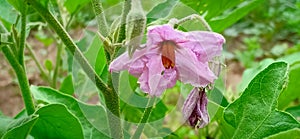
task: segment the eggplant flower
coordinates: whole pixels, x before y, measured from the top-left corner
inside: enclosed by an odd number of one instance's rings
[[[208,62],[213,58],[220,55],[222,50],[222,46],[225,40],[221,34],[204,31],[199,31],[183,32],[175,29],[167,24],[165,25],[150,26],[148,29],[146,47],[140,50],[136,50],[131,58],[129,56],[127,52],[117,58],[111,63],[109,68],[110,72],[117,72],[123,70],[128,70],[130,74],[131,74],[138,78],[138,82],[140,85],[141,90],[152,96],[160,96],[165,89],[173,87],[178,80],[185,84],[187,83],[197,87],[204,87],[213,82],[218,77],[209,69]]]
[[[194,88],[190,93],[184,103],[182,113],[183,111],[183,116],[185,121],[188,121],[188,124],[192,126],[193,127],[202,128],[206,126],[209,122],[209,117],[207,109],[207,97],[205,93],[205,89]]]

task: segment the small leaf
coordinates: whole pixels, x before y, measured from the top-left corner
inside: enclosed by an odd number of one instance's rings
[[[96,57],[95,65],[93,66],[95,66],[95,70],[100,77],[103,72],[104,74],[104,70],[106,70],[105,67],[107,65],[106,56],[103,45],[99,45],[102,44],[101,42],[96,45],[101,48],[99,49]]]
[[[19,119],[13,120],[9,125],[7,131],[3,136],[1,139],[22,139],[27,137],[30,132],[32,128],[35,124],[39,118],[35,115],[36,116],[32,116]]]
[[[63,81],[60,87],[59,91],[60,91],[66,94],[73,95],[74,93],[74,88],[73,84],[72,75],[68,75]]]
[[[258,74],[250,83],[246,89],[240,97],[226,108],[224,112],[224,118],[229,124],[235,128],[235,131],[232,138],[262,138],[284,131],[295,128],[300,128],[300,124],[290,115],[284,112],[278,111],[275,109],[277,105],[277,99],[282,89],[287,77],[287,71],[288,65],[284,62],[277,62],[272,64]]]
[[[68,138],[77,139],[82,139],[83,137],[83,133],[81,125],[78,119],[72,114],[68,110],[65,105],[59,104],[50,104],[43,107],[42,107],[35,112],[35,114],[39,115],[39,119],[34,126],[31,133],[35,138],[53,138],[70,139]]]
[[[52,88],[44,87],[31,86],[31,91],[33,95],[36,100],[48,103],[57,103],[66,105],[67,107],[71,112],[73,114],[78,118],[82,126],[85,139],[86,138],[104,138],[104,139],[108,138],[107,134],[104,133],[108,133],[108,127],[106,115],[105,110],[102,106],[96,105],[88,105],[79,101],[74,98],[70,96],[53,89]],[[102,120],[92,120],[98,118]],[[92,111],[93,113],[90,112]]]
[[[48,71],[51,71],[53,67],[52,63],[53,62],[48,59],[46,59],[44,63],[44,65]]]
[[[168,16],[168,15],[179,0],[166,0],[165,2],[161,3],[156,6],[146,15],[147,19],[147,24],[148,24],[161,18],[163,18],[167,16]]]

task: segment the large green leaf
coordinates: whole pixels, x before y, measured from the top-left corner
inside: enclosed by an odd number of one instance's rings
[[[156,6],[146,15],[147,19],[147,24],[148,24],[154,21],[160,19],[158,18],[163,18],[167,16],[172,10],[175,5],[176,5],[179,0],[166,0],[165,2],[161,3]]]
[[[31,86],[31,91],[33,95],[36,100],[48,103],[58,103],[66,105],[67,107],[71,112],[73,114],[78,118],[82,126],[85,138],[108,138],[105,133],[108,133],[107,128],[108,130],[107,118],[105,117],[106,115],[105,110],[102,106],[96,105],[88,105],[79,101],[74,98],[70,96],[53,89],[52,88],[44,87]],[[94,120],[97,119],[99,120]]]
[[[73,14],[79,10],[89,2],[89,0],[66,0],[64,4],[65,8],[67,9],[70,14]]]
[[[6,120],[1,119],[1,124],[7,124],[7,128],[5,133],[2,137],[1,139],[21,139],[26,138],[37,121],[39,117],[35,115],[34,116],[26,117],[18,119],[12,120],[9,124],[4,122],[6,122]]]
[[[17,17],[17,13],[18,14],[10,4],[5,0],[0,0],[0,21],[2,21],[2,22],[8,31],[9,30],[10,30],[13,23],[15,23]],[[2,32],[0,32],[0,33],[4,33]]]
[[[299,83],[300,75],[300,64],[298,64],[296,65],[291,67],[291,69],[289,75],[289,81],[286,89],[280,95],[278,99],[278,108],[281,109],[285,109],[291,102],[300,97],[300,91],[298,87],[300,86],[300,81]]]
[[[0,137],[2,137],[5,133],[7,130],[9,123],[13,121],[13,119],[9,117],[6,117],[2,115],[0,117],[1,124],[0,122]]]
[[[205,16],[205,18],[208,22],[214,31],[218,32],[222,32],[222,31],[230,26],[246,15],[257,6],[263,2],[265,1],[263,0],[250,0],[246,1],[236,0],[203,0],[199,1],[181,0],[181,2],[182,2],[195,10],[200,14]]]
[[[229,124],[235,128],[235,131],[232,138],[261,138],[265,137],[284,131],[295,128],[300,128],[300,124],[289,114],[276,110],[277,102],[278,97],[283,87],[287,77],[287,73],[288,67],[287,63],[283,62],[277,62],[272,64],[258,74],[250,83],[246,89],[240,97],[226,108],[224,112],[224,118]]]
[[[42,107],[35,112],[38,116],[38,120],[34,126],[31,133],[35,138],[45,139],[46,138],[53,138],[70,139],[68,138],[77,139],[82,139],[83,137],[83,133],[81,125],[79,121],[64,105],[60,104],[50,104],[43,107]]]

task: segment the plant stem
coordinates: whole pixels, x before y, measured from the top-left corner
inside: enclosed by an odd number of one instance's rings
[[[52,79],[52,87],[55,88],[56,88],[57,76],[58,76],[59,68],[61,64],[61,56],[63,48],[63,45],[60,41],[57,45],[58,49],[57,47],[56,60],[56,62],[54,71]]]
[[[24,68],[22,67],[17,59],[13,54],[9,47],[8,46],[4,46],[2,49],[3,52],[5,56],[14,70],[17,76],[23,99],[28,116],[29,115],[33,114],[35,111],[35,109],[33,101],[30,90],[29,85],[28,79],[25,72]]]
[[[31,47],[31,45],[30,47],[27,43],[26,46],[29,52],[29,54],[34,61],[38,68],[40,72],[42,77],[45,79],[46,79],[46,80],[50,85],[50,80],[44,69],[41,65],[39,61],[37,60],[36,56],[33,51]]]
[[[27,5],[24,0],[23,11],[21,13],[21,30],[20,34],[19,47],[18,59],[20,64],[24,69],[25,71],[24,56],[25,43],[26,35],[26,24],[27,8],[28,7]]]
[[[147,107],[144,112],[143,116],[139,123],[138,127],[135,132],[131,139],[139,139],[142,133],[146,122],[147,122],[150,115],[153,109],[153,106],[152,106],[154,103],[156,99],[157,98],[150,98],[148,101]]]
[[[126,38],[126,19],[129,12],[131,8],[131,0],[125,0],[122,13],[121,22],[121,26],[119,31],[118,38],[117,42],[120,43]]]
[[[97,20],[98,26],[98,30],[101,35],[105,37],[108,36],[108,26],[106,21],[105,14],[104,14],[102,5],[100,1],[102,0],[92,0],[92,3],[95,14]]]
[[[120,114],[118,99],[118,97],[114,91],[105,84],[101,78],[100,78],[84,56],[80,50],[75,43],[74,43],[69,35],[62,26],[45,7],[42,6],[38,1],[34,0],[27,0],[27,1],[48,23],[52,28],[58,35],[67,48],[75,58],[81,66],[84,71],[91,80],[94,81],[97,87],[102,93],[105,98],[105,103],[107,107],[111,113],[113,115],[108,117],[109,121],[110,129],[111,133],[119,133],[116,135],[111,135],[115,138],[123,138],[122,133],[121,126],[121,122],[119,118]]]

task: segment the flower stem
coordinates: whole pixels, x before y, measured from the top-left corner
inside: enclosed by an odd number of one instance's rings
[[[156,98],[150,98],[148,101],[147,107],[144,112],[142,118],[139,123],[138,127],[135,132],[133,136],[132,135],[131,139],[139,139],[144,129],[145,125],[146,121],[147,122],[150,115],[153,109],[153,106],[152,106],[155,102]]]
[[[35,111],[35,109],[33,101],[29,87],[29,84],[28,79],[26,75],[25,71],[22,65],[21,65],[8,46],[4,46],[2,49],[3,52],[5,56],[14,70],[17,76],[19,83],[20,88],[21,90],[22,96],[25,106],[28,115],[29,115],[33,114]]]

